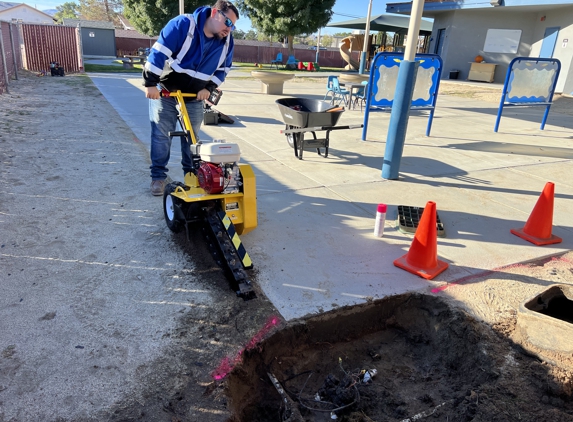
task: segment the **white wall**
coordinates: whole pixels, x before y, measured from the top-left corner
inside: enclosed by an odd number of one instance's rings
[[[20,5],[0,12],[0,20],[9,22],[13,19],[21,20],[25,23],[35,23],[52,24],[55,22],[48,15],[37,10],[29,6],[24,5]]]
[[[545,31],[547,27],[561,27],[553,57],[559,59],[562,66],[560,75],[556,88],[556,92],[562,92],[567,80],[573,85],[573,36],[573,6],[565,6],[558,9],[552,9],[546,12],[517,12],[509,8],[482,10],[477,9],[461,10],[435,14],[430,52],[434,52],[438,31],[441,27],[446,29],[446,35],[442,52],[442,58],[444,62],[443,79],[448,79],[450,70],[460,70],[459,79],[465,80],[468,76],[470,65],[477,55],[482,55],[487,62],[497,64],[494,83],[504,83],[509,62],[514,58],[519,56],[530,57],[537,57],[540,51]],[[488,29],[521,29],[520,43],[516,54],[489,53],[483,51],[486,36]],[[568,40],[567,44],[562,40]]]
[[[494,82],[499,84],[504,82],[509,62],[514,58],[520,56],[530,56],[534,30],[535,13],[497,13],[490,11],[486,12],[473,9],[469,11],[460,10],[449,13],[436,15],[433,28],[433,38],[437,38],[437,29],[446,27],[446,38],[443,51],[444,68],[443,77],[447,79],[451,70],[455,69],[460,70],[459,79],[466,79],[469,72],[470,64],[479,54],[489,63],[497,63]],[[488,29],[521,29],[520,45],[516,54],[498,53],[491,53],[483,51]]]
[[[556,88],[556,92],[562,92],[569,73],[569,77],[573,79],[573,69],[572,65],[573,59],[573,8],[556,9],[546,13],[540,13],[536,14],[536,21],[534,33],[535,42],[532,44],[531,53],[532,58],[538,56],[541,48],[546,28],[553,27],[560,27],[554,52],[552,57],[559,59],[561,63],[561,73]],[[564,40],[569,40],[565,44]],[[542,20],[543,16],[546,19]]]

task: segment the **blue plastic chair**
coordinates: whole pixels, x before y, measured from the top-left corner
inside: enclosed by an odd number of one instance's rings
[[[282,65],[283,65],[282,60],[283,62],[283,57],[282,52],[279,52],[277,55],[276,59],[271,61],[271,69],[274,64],[276,67],[278,71],[279,68],[279,64]]]
[[[349,106],[348,102],[350,93],[349,91],[341,87],[337,76],[328,77],[331,84],[331,89],[326,93],[332,92],[332,97],[331,102],[333,105],[337,99],[339,104],[344,101],[345,106]],[[326,100],[326,95],[325,98]]]
[[[366,102],[366,94],[367,96],[366,89],[367,84],[368,86],[368,81],[362,81],[361,83],[363,86],[354,94],[353,103],[354,101],[353,107],[355,108],[357,103],[360,102],[360,110],[362,111],[363,104],[367,103]]]
[[[332,80],[337,77],[335,76],[328,76],[327,81],[326,87],[327,89],[324,99],[326,101],[329,95],[330,94],[332,98],[331,99],[330,101],[333,102],[334,98],[333,84]]]
[[[298,60],[295,59],[294,55],[290,55],[285,65],[286,68],[288,68],[292,67],[293,69],[296,68],[297,64],[298,64]]]

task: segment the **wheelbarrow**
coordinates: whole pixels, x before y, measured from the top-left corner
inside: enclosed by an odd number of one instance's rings
[[[276,101],[286,126],[285,130],[281,130],[280,133],[285,134],[289,145],[293,148],[296,157],[302,160],[304,148],[312,149],[316,148],[318,154],[328,158],[329,142],[329,136],[331,131],[336,130],[362,128],[364,124],[341,126],[336,126],[339,119],[345,108],[324,101],[301,98],[283,98]],[[319,139],[315,133],[320,131],[326,131],[326,136]],[[312,133],[313,139],[305,139],[305,133]],[[321,148],[325,150],[323,154]]]

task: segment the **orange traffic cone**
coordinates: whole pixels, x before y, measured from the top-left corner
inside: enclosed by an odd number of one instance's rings
[[[408,253],[394,261],[394,265],[426,279],[432,279],[448,268],[448,263],[437,260],[437,251],[436,202],[428,201],[424,210]]]
[[[554,203],[554,183],[548,181],[524,227],[520,229],[510,229],[511,233],[539,246],[544,245],[560,243],[562,239],[552,234],[553,207]]]

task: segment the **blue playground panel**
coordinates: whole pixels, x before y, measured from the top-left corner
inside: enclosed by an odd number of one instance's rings
[[[391,110],[394,101],[397,78],[400,64],[403,60],[403,54],[389,53],[378,53],[374,58],[367,87],[367,93],[362,140],[366,139],[370,107],[386,111]],[[431,54],[418,54],[415,58],[418,66],[410,110],[430,110],[426,133],[429,137],[433,119],[440,79],[443,67],[443,62],[439,55]]]
[[[548,116],[554,93],[561,67],[560,60],[552,58],[541,58],[517,57],[512,60],[509,65],[503,89],[494,130],[494,133],[498,131],[499,125],[504,107],[513,106],[546,106],[540,129],[543,130]]]

